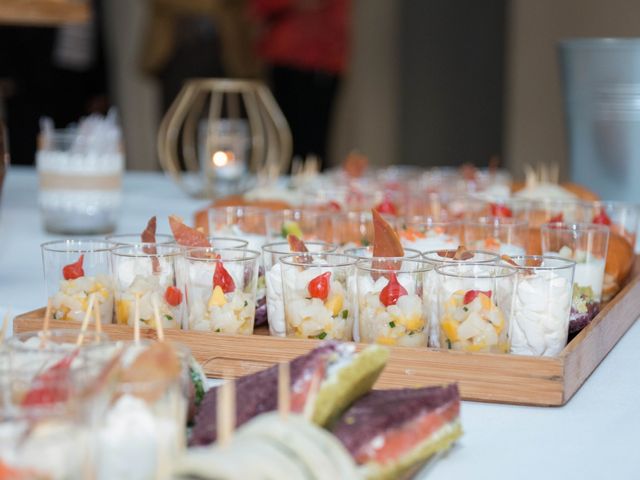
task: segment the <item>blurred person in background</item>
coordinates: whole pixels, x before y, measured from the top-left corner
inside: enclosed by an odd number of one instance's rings
[[[350,0],[250,0],[251,14],[258,24],[258,54],[268,67],[273,93],[291,128],[293,137],[293,155],[302,158],[315,154],[326,167],[327,143],[331,116],[341,79],[347,68],[350,31]]]
[[[106,113],[109,106],[98,2],[92,2],[93,14],[91,20],[85,23],[64,25],[58,28],[42,27],[0,26],[0,76],[2,80],[11,162],[15,164],[34,164],[40,117],[47,116],[52,118],[57,128],[62,128],[91,113]]]
[[[145,72],[157,78],[161,84],[163,106],[162,111],[166,112],[180,91],[185,80],[198,77],[219,77],[248,78],[260,76],[260,64],[252,49],[253,37],[247,13],[247,0],[152,0],[149,20],[142,59],[142,67]]]

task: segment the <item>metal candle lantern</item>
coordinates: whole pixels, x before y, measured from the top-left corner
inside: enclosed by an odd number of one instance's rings
[[[290,129],[270,90],[260,82],[248,80],[224,79],[193,79],[187,81],[165,116],[160,126],[157,143],[159,156],[162,167],[189,194],[200,197],[213,197],[234,192],[242,188],[248,172],[272,178],[289,169],[292,150],[292,141]]]

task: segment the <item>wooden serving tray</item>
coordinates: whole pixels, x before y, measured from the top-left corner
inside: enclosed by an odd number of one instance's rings
[[[469,353],[438,349],[427,349],[404,347],[390,347],[391,353],[388,364],[375,386],[380,389],[411,387],[458,382],[463,400],[546,406],[560,406],[566,404],[640,315],[640,278],[637,267],[631,279],[625,287],[580,334],[575,337],[557,357],[535,357],[503,354]],[[292,359],[313,349],[320,341],[269,337],[264,330],[250,336],[226,335],[217,333],[179,330],[165,330],[165,337],[188,346],[209,377],[220,378],[223,372],[237,377],[263,369],[279,361]],[[39,309],[17,317],[14,321],[14,332],[34,331],[41,329],[45,309]],[[114,340],[133,339],[133,327],[106,324],[102,329]],[[141,338],[157,338],[154,329],[141,329]],[[52,321],[51,328],[69,328],[69,322]],[[365,348],[364,344],[357,344],[358,349]]]

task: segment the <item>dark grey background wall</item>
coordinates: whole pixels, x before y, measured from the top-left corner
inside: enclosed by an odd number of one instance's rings
[[[508,0],[402,0],[400,13],[399,46],[400,90],[398,135],[400,155],[399,163],[430,165],[448,165],[469,162],[479,165],[486,165],[490,156],[502,153],[505,61],[505,32]]]

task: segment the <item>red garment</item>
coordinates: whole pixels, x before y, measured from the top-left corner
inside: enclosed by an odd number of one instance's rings
[[[344,72],[347,63],[349,10],[351,0],[252,0],[252,12],[265,27],[258,44],[258,50],[261,57],[271,64],[309,70],[317,70],[337,74]]]

